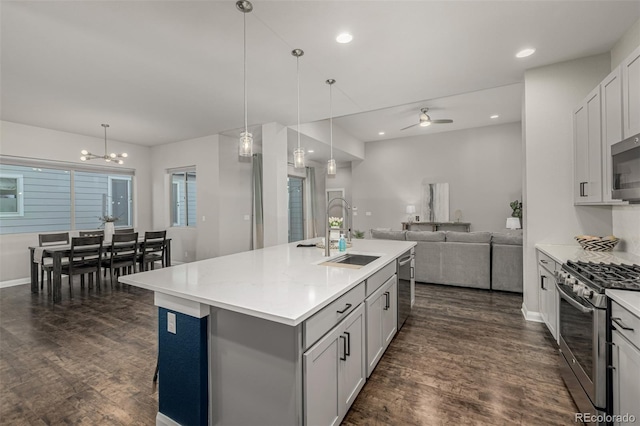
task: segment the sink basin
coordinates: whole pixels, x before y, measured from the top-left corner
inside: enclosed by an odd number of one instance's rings
[[[321,263],[321,265],[354,268],[356,269],[366,265],[374,261],[381,256],[376,256],[356,254],[347,254],[337,258]]]

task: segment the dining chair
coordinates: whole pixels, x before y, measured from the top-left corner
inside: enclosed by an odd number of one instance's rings
[[[134,272],[137,259],[138,233],[115,233],[112,238],[111,244],[107,248],[106,257],[103,258],[102,265],[105,269],[109,269],[111,286],[113,288],[113,281],[114,271],[116,276],[120,276],[121,271],[129,273]]]
[[[155,263],[160,261],[163,268],[165,265],[166,230],[163,231],[149,231],[145,232],[145,237],[141,247],[141,250],[139,256],[139,271],[145,271],[150,264],[152,271],[155,267]]]
[[[46,234],[39,234],[39,246],[42,247],[57,245],[69,244],[69,232],[62,232],[64,233]],[[41,291],[43,289],[45,272],[47,273],[48,287],[49,289],[52,283],[51,276],[53,268],[53,263],[50,257],[45,257],[43,252],[40,264],[41,279],[40,284]]]
[[[80,237],[93,236],[100,236],[104,237],[104,230],[91,230],[87,231],[79,231],[79,235]]]
[[[127,234],[134,233],[134,228],[116,228],[114,232],[114,234]]]
[[[100,274],[102,250],[102,245],[103,239],[100,234],[95,236],[89,236],[73,237],[71,240],[71,246],[69,258],[69,262],[62,267],[62,273],[69,276],[70,297],[73,297],[73,288],[72,283],[74,275],[79,275],[90,274],[89,283],[91,284],[93,280],[93,273],[95,273],[98,288],[100,288],[101,281]]]

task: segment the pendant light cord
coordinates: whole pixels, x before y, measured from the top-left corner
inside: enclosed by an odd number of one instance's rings
[[[299,67],[299,56],[296,56],[297,78],[297,129],[298,137],[297,135],[298,141],[298,149],[300,149],[300,129],[299,131],[300,123],[300,88]]]
[[[332,85],[334,84],[329,84],[330,88],[330,159],[333,159],[333,150],[332,152],[333,146],[333,134],[332,121],[333,117],[332,108]]]
[[[248,133],[248,128],[247,107],[247,84],[246,59],[247,55],[246,48],[246,13],[243,13],[243,62],[244,84],[244,108],[245,130],[245,137]]]
[[[104,128],[104,140],[105,138],[104,146],[105,158],[107,155],[107,126],[103,126]]]

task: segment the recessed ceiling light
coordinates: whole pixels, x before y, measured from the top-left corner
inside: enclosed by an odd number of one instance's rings
[[[497,114],[493,114],[495,115],[491,115],[490,118],[493,119],[499,118],[499,115]]]
[[[306,152],[310,153],[314,153],[314,150],[311,150],[311,149]]]
[[[343,44],[348,43],[352,41],[353,37],[351,34],[347,33],[342,33],[337,36],[336,41]]]
[[[380,136],[384,135],[385,133],[386,132],[382,131],[378,133]]]
[[[516,55],[517,58],[524,58],[529,56],[533,54],[536,50],[533,48],[527,48],[518,52]]]

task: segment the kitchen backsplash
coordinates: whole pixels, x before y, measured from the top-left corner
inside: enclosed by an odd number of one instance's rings
[[[627,206],[614,206],[612,212],[613,234],[622,240],[616,249],[632,253],[640,256],[640,205],[631,205]]]

